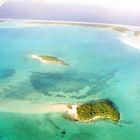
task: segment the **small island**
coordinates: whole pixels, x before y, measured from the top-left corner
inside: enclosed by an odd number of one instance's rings
[[[86,122],[100,120],[108,119],[116,122],[120,119],[120,114],[116,108],[111,101],[106,100],[104,101],[99,101],[92,103],[87,103],[79,105],[72,105],[71,108],[70,113],[73,119],[81,122]]]
[[[54,56],[46,55],[32,55],[32,58],[35,59],[36,59],[44,63],[56,64],[60,64],[67,65],[63,60],[61,60]]]
[[[62,103],[56,104],[49,104],[45,102],[44,102],[33,104],[32,101],[22,101],[15,100],[15,102],[8,101],[3,100],[2,102],[1,100],[1,105],[2,111],[8,112],[19,113],[45,114],[48,113],[63,113],[64,117],[73,121],[77,121],[85,123],[88,122],[96,121],[101,120],[108,120],[108,119],[116,122],[119,121],[120,117],[120,114],[116,107],[115,107],[113,102],[109,100],[109,101],[107,100],[97,101],[80,104],[66,104]],[[27,104],[26,105],[26,106],[23,105]],[[15,103],[16,101],[16,105]]]

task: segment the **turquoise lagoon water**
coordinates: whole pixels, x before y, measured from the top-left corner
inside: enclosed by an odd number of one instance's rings
[[[47,25],[32,27],[18,27],[13,24],[7,26],[3,24],[0,27],[0,102],[0,140],[82,140],[140,140],[140,79],[140,51],[125,45],[116,38],[116,34],[112,31],[89,27],[55,25]],[[100,121],[88,123],[81,123],[68,120],[64,118],[62,113],[30,114],[16,112],[11,114],[6,107],[4,108],[1,107],[3,102],[11,101],[15,101],[16,106],[18,106],[18,101],[32,101],[33,104],[40,103],[46,103],[50,104],[59,103],[81,103],[94,100],[99,100],[102,99],[110,99],[115,103],[121,114],[121,119],[117,124],[110,121]],[[55,56],[64,60],[69,64],[68,66],[48,64],[44,64],[31,58],[31,54],[46,54]]]

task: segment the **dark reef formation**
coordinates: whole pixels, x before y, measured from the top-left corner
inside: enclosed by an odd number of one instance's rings
[[[16,73],[15,69],[9,68],[2,68],[4,69],[0,69],[0,79],[3,79],[8,78],[12,76]]]

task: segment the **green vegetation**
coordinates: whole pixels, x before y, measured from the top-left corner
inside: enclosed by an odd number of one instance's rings
[[[112,102],[108,101],[99,101],[95,103],[86,103],[78,106],[77,109],[77,118],[81,121],[88,121],[94,119],[96,117],[100,117],[97,119],[110,119],[114,121],[118,121],[120,119],[120,115],[116,108],[112,105]]]
[[[48,61],[52,63],[65,64],[65,62],[64,61],[57,58],[57,57],[45,55],[39,55],[40,58],[46,61]]]
[[[50,61],[59,61],[59,59],[53,56],[40,55],[39,57],[43,59],[43,60]]]

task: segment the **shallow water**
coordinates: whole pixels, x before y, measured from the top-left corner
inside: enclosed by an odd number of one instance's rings
[[[106,99],[110,99],[115,103],[119,110],[121,115],[121,119],[117,124],[110,121],[101,121],[89,123],[82,123],[74,122],[64,118],[62,114],[57,113],[41,114],[29,114],[11,113],[5,110],[8,108],[0,108],[0,140],[42,140],[46,139],[51,140],[57,140],[61,139],[68,140],[125,140],[139,140],[140,136],[139,132],[140,128],[140,101],[140,85],[139,81],[140,77],[140,51],[125,45],[116,39],[116,34],[112,31],[88,27],[47,25],[32,27],[14,27],[15,23],[11,25],[0,25],[0,100],[4,101],[13,100],[32,101],[33,104],[40,103],[46,103],[50,104],[55,103],[80,103],[93,100]],[[31,54],[41,54],[52,55],[66,61],[69,65],[65,66],[61,65],[45,64],[31,58]],[[17,102],[14,103],[18,106]]]

